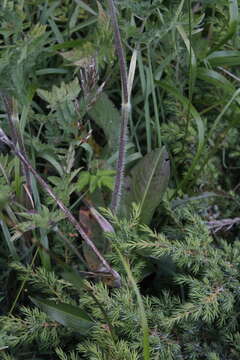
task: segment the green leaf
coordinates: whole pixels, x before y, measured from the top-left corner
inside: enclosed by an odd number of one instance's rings
[[[121,119],[119,111],[117,110],[112,102],[104,92],[98,99],[97,101],[89,112],[89,114],[94,121],[103,131],[107,139],[110,150],[115,150],[118,148],[119,138],[120,127]]]
[[[90,193],[92,193],[96,190],[98,181],[98,177],[96,175],[92,175],[90,178],[90,182],[89,187]]]
[[[220,74],[217,72],[216,71],[203,68],[199,68],[197,73],[197,77],[202,80],[203,80],[215,86],[220,87],[224,90],[223,91],[229,92],[231,95],[235,90],[235,89],[234,85],[221,74]]]
[[[216,51],[210,54],[206,59],[212,66],[221,66],[226,65],[230,66],[239,65],[240,63],[240,51],[234,50],[225,50],[221,51]]]
[[[8,185],[1,185],[0,198],[0,210],[1,210],[8,204],[11,197],[11,187]]]
[[[101,186],[104,186],[110,189],[111,190],[115,189],[114,188],[114,178],[109,176],[102,176],[100,179],[101,183]]]
[[[105,169],[103,170],[97,170],[97,176],[115,176],[116,172],[115,170],[109,170]]]
[[[73,285],[79,293],[84,293],[85,288],[84,285],[84,281],[85,279],[79,275],[76,271],[70,268],[71,267],[64,266],[64,271],[61,273],[62,277]],[[62,265],[61,267],[63,267]]]
[[[41,89],[37,89],[37,94],[44,100],[49,103],[51,108],[54,109],[58,106],[59,103],[62,103],[67,101],[71,101],[76,99],[80,91],[80,86],[77,78],[76,77],[73,81],[67,84],[63,82],[61,83],[60,87],[55,86],[54,84],[51,91],[49,91]]]
[[[85,187],[86,186],[87,186],[90,180],[90,173],[86,171],[84,171],[80,173],[80,177],[77,183],[77,189],[78,191],[82,191]]]
[[[1,238],[5,239],[5,241],[12,257],[16,260],[20,260],[19,259],[16,248],[15,249],[15,244],[13,242],[11,238],[11,235],[8,228],[7,224],[0,218],[0,227],[2,231],[3,235],[3,237]]]
[[[143,157],[131,171],[131,175],[130,190],[125,193],[125,199],[127,206],[125,215],[128,216],[131,210],[131,206],[133,202],[140,203],[140,216],[142,223],[149,224],[152,218],[154,212],[160,202],[167,187],[170,175],[170,167],[167,150],[163,147],[155,150],[149,153]]]
[[[53,74],[67,74],[68,72],[68,70],[61,68],[45,68],[43,69],[37,70],[36,73],[37,76]]]
[[[75,306],[68,304],[64,303],[60,303],[56,304],[56,303],[50,300],[39,298],[34,298],[30,297],[31,301],[50,317],[52,319],[58,322],[64,326],[71,328],[83,335],[86,335],[92,326],[95,324],[87,313]]]
[[[75,0],[76,3],[80,6],[86,11],[92,14],[93,15],[97,15],[97,13],[88,5],[83,1],[79,0]]]

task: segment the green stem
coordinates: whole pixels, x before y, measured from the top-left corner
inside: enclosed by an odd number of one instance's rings
[[[146,315],[142,298],[139,290],[136,283],[129,265],[117,247],[115,245],[115,248],[119,256],[124,267],[126,272],[136,296],[139,308],[141,323],[143,334],[143,359],[146,360],[150,360],[150,351],[149,336],[149,332],[148,323]]]

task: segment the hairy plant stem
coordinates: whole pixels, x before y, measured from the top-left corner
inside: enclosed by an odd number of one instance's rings
[[[99,259],[105,271],[112,275],[115,280],[116,287],[120,287],[120,277],[118,273],[114,270],[111,267],[108,263],[103,257],[98,250],[94,244],[88,236],[75,218],[68,209],[58,197],[53,192],[50,187],[42,178],[32,166],[28,160],[15,145],[7,136],[0,127],[0,142],[3,142],[11,148],[15,154],[34,176],[38,182],[43,188],[54,200],[70,222],[74,226],[81,236],[87,245],[89,246]]]
[[[113,0],[108,0],[109,8],[113,29],[114,34],[115,46],[119,62],[121,80],[122,94],[122,104],[121,125],[119,143],[119,151],[117,163],[116,168],[117,170],[115,184],[111,202],[111,209],[114,214],[116,214],[120,203],[122,192],[124,173],[126,153],[127,131],[128,121],[130,108],[129,99],[127,72],[126,62],[123,48],[121,38],[119,27],[116,14],[116,9]]]
[[[127,129],[129,114],[128,106],[124,106],[124,103],[122,106],[122,112],[121,127],[120,132],[119,147],[119,151],[117,163],[116,167],[117,169],[115,184],[114,190],[112,195],[111,208],[113,214],[116,214],[120,204],[121,199],[124,176],[126,152],[127,134]]]

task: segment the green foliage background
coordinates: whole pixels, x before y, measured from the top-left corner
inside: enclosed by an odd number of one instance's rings
[[[119,69],[107,1],[79,0],[45,1],[3,0],[0,5],[0,126],[28,157],[35,168],[77,219],[80,210],[85,211],[82,199],[89,199],[113,225],[116,233],[103,234],[90,220],[84,224],[92,231],[92,239],[123,279],[120,289],[108,288],[104,283],[88,277],[86,264],[92,256],[51,197],[40,188],[33,176],[28,177],[20,162],[6,145],[0,144],[0,359],[49,359],[72,360],[80,359],[103,360],[145,359],[238,360],[240,355],[240,330],[239,326],[240,282],[239,273],[240,247],[238,231],[239,217],[239,83],[240,79],[239,6],[237,0],[206,1],[128,0],[116,1],[118,19],[128,66],[131,62],[133,50],[137,48],[137,58],[131,103],[131,113],[128,131],[125,181],[120,214],[116,218],[108,209],[115,178],[121,116],[121,90]],[[169,157],[171,165],[171,178],[164,162]],[[209,229],[214,220],[218,232]]]

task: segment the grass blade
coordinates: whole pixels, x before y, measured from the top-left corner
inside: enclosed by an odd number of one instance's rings
[[[8,248],[10,252],[10,253],[14,260],[19,260],[19,258],[15,247],[11,239],[11,235],[7,226],[5,222],[1,219],[0,220],[0,225],[2,229],[3,234]]]

